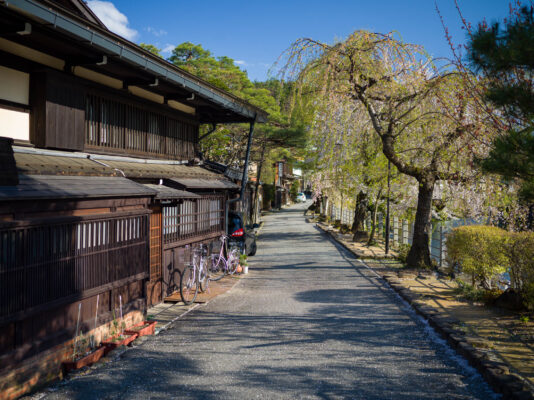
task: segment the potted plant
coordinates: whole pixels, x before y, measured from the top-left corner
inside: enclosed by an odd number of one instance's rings
[[[152,335],[154,334],[157,321],[149,321],[145,320],[131,327],[124,331],[125,334],[137,334],[138,336],[139,337],[147,335]]]
[[[65,372],[67,372],[89,366],[98,361],[105,353],[105,346],[96,346],[94,336],[91,336],[88,341],[87,338],[82,331],[75,339],[73,345],[72,357],[68,360],[62,363]]]
[[[238,268],[237,272],[239,273],[243,272],[245,274],[249,273],[248,272],[248,266],[247,255],[243,254],[241,256],[240,254],[240,259]]]
[[[138,337],[138,333],[129,334],[124,332],[125,326],[125,322],[118,323],[120,322],[115,319],[115,315],[113,314],[112,328],[110,337],[102,342],[102,344],[105,348],[105,354],[109,353],[109,352],[118,347],[123,346],[129,345],[134,340]]]

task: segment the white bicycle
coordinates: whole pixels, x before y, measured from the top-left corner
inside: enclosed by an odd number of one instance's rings
[[[186,266],[180,278],[180,294],[183,302],[187,305],[192,304],[195,300],[199,290],[202,292],[208,290],[210,278],[207,266],[208,259],[207,256],[207,248],[204,244],[200,244],[197,248],[193,249],[192,254],[192,261],[190,265]]]

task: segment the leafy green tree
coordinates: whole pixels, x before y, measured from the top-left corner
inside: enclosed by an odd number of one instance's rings
[[[521,195],[530,202],[534,201],[534,126],[533,122],[534,112],[534,19],[532,7],[524,7],[519,10],[512,10],[512,16],[502,25],[496,22],[490,26],[484,23],[479,25],[468,44],[469,58],[477,73],[481,74],[487,83],[486,97],[499,111],[499,116],[507,120],[505,133],[494,141],[489,156],[481,161],[481,165],[486,171],[499,174],[508,179],[516,179],[521,182]]]
[[[152,53],[159,57],[163,58],[163,56],[161,54],[161,49],[151,44],[141,43],[139,43],[139,46],[144,49],[147,50]]]
[[[281,95],[277,90],[282,87],[279,82],[274,81],[260,82],[251,82],[246,72],[236,65],[233,59],[225,56],[215,57],[211,52],[200,45],[186,42],[177,46],[173,51],[169,59],[173,64],[250,103],[261,108],[269,113],[268,123],[256,125],[251,156],[251,161],[257,163],[257,174],[256,179],[259,184],[265,166],[271,167],[270,155],[278,148],[296,149],[304,146],[306,138],[305,126],[300,119],[290,117],[287,102],[290,97]],[[248,131],[248,126],[241,124],[228,124],[219,127],[209,136],[201,142],[201,147],[206,158],[236,167],[241,167],[245,154]],[[255,191],[255,199],[258,195],[258,184]],[[250,210],[252,215],[255,215],[254,210]]]
[[[183,69],[220,88],[239,96],[245,88],[252,88],[253,84],[248,78],[246,72],[242,70],[235,64],[233,59],[225,56],[215,58],[210,51],[205,49],[200,45],[196,45],[189,42],[185,42],[176,47],[169,58],[170,62]]]
[[[483,153],[484,145],[478,138],[483,133],[489,136],[481,123],[479,114],[473,114],[471,104],[466,100],[460,80],[455,74],[438,72],[432,68],[432,62],[420,46],[405,43],[391,35],[376,34],[365,31],[356,31],[344,41],[330,45],[306,38],[297,40],[287,53],[286,70],[295,75],[288,76],[304,83],[304,89],[299,91],[301,95],[313,88],[311,96],[326,104],[325,112],[336,112],[338,103],[352,104],[354,110],[363,107],[369,124],[379,140],[383,154],[399,172],[417,181],[418,195],[414,226],[413,242],[406,261],[410,266],[431,266],[429,247],[431,210],[435,184],[439,181],[460,182],[474,178],[475,171],[471,167],[474,155]]]

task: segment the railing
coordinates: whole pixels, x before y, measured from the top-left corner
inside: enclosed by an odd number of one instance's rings
[[[474,220],[458,219],[453,221],[432,221],[432,232],[429,242],[429,246],[431,258],[435,261],[439,268],[444,268],[448,266],[446,241],[448,233],[456,226],[476,224]],[[399,248],[402,245],[411,245],[413,236],[413,222],[399,218],[395,216],[391,216],[390,221],[390,245],[395,248]],[[332,221],[339,220],[343,224],[350,226],[352,225],[354,216],[354,210],[348,207],[340,207],[330,203],[327,210],[321,204],[321,213],[329,217]],[[378,213],[377,216],[376,236],[385,239],[386,232],[386,226],[385,215]],[[371,214],[369,214],[364,221],[364,229],[369,232],[372,226]]]

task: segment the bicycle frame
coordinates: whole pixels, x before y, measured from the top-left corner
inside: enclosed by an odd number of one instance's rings
[[[218,256],[212,255],[211,271],[218,270],[219,267],[223,267],[221,269],[223,273],[218,277],[213,280],[221,279],[225,274],[231,274],[236,271],[231,268],[239,260],[239,256],[234,249],[228,251],[228,236],[222,235],[220,238],[221,243],[221,247]],[[228,255],[228,258],[224,257],[225,250]]]

